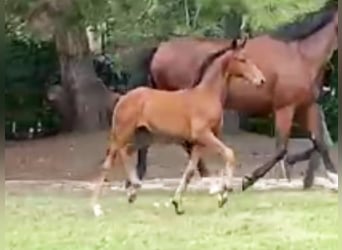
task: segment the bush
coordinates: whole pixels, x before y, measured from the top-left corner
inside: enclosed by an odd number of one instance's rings
[[[330,87],[331,85],[331,90],[330,94],[324,97],[322,101],[323,108],[326,116],[326,120],[328,128],[334,141],[338,141],[338,57],[337,53],[335,53],[332,59],[332,63],[333,67],[328,76],[326,80],[329,81]]]
[[[6,139],[15,137],[15,135],[21,137],[33,130],[36,132],[44,133],[43,128],[47,130],[54,130],[58,125],[59,120],[57,116],[45,101],[45,83],[50,75],[56,70],[58,61],[53,43],[45,42],[37,42],[31,39],[26,39],[10,34],[6,34],[6,47],[7,51],[5,59],[6,63],[5,70],[5,119],[6,123],[5,130]]]

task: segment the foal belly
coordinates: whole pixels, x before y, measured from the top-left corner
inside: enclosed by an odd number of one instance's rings
[[[174,136],[167,134],[162,134],[164,133],[153,131],[155,132],[151,135],[152,139],[152,143],[154,144],[165,145],[172,144],[176,144],[178,145],[184,143],[186,140],[186,138],[175,136]]]

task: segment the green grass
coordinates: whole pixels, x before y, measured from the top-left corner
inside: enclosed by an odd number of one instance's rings
[[[187,213],[182,216],[176,216],[172,208],[168,208],[163,205],[158,208],[152,204],[157,201],[162,204],[169,199],[170,194],[162,193],[141,193],[135,205],[129,205],[123,195],[112,194],[101,199],[105,214],[102,218],[94,218],[89,210],[89,197],[78,195],[42,195],[20,196],[6,195],[6,232],[5,249],[12,250],[92,250],[97,249],[110,250],[206,250],[215,249],[219,250],[232,249],[271,250],[277,249],[292,250],[337,249],[338,241],[338,199],[335,193],[313,191],[311,192],[272,192],[258,193],[250,192],[232,195],[228,205],[222,209],[217,209],[215,198],[200,194],[188,194],[183,202]]]

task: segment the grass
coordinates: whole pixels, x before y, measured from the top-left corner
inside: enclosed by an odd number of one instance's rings
[[[214,249],[223,250],[227,249],[280,250],[294,250],[337,249],[338,241],[338,200],[337,195],[326,192],[313,191],[311,192],[270,192],[260,193],[250,192],[232,195],[229,205],[222,209],[217,209],[215,198],[200,194],[188,194],[184,202],[186,214],[182,216],[176,216],[172,208],[162,205],[169,199],[170,195],[163,193],[144,193],[139,196],[137,202],[133,205],[129,205],[123,195],[112,194],[101,199],[106,214],[101,218],[94,218],[89,210],[89,197],[73,194],[37,195],[6,195],[6,230],[5,249],[14,250],[93,250],[97,249],[106,250],[201,250]],[[156,201],[162,204],[159,208],[153,205]]]

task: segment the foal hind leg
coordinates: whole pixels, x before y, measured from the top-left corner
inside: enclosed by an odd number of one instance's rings
[[[197,169],[200,176],[201,177],[209,177],[210,175],[210,173],[205,164],[203,160],[203,159],[200,158],[197,165]],[[188,154],[190,157],[193,146],[193,144],[192,143],[185,141],[182,145],[185,150]]]
[[[111,169],[112,168],[117,156],[118,151],[115,146],[111,145],[107,152],[107,155],[102,167],[99,177],[99,178],[95,186],[92,197],[91,204],[93,212],[96,217],[101,216],[103,213],[101,206],[98,202],[99,197],[104,183],[107,176]]]
[[[280,145],[276,153],[273,158],[264,164],[253,171],[251,175],[244,176],[242,184],[242,190],[245,191],[249,187],[253,185],[257,180],[261,178],[274,167],[276,163],[283,159],[287,153],[288,141],[293,121],[294,111],[294,106],[288,106],[276,111],[275,117],[275,121],[276,127],[280,137],[281,141]]]
[[[232,149],[228,147],[223,143],[211,132],[208,132],[205,136],[201,138],[200,142],[204,144],[206,147],[213,148],[222,156],[225,162],[225,167],[222,171],[221,182],[218,187],[211,187],[210,194],[218,194],[219,207],[223,207],[226,202],[227,202],[228,198],[228,192],[233,191],[233,178],[234,172],[236,165],[236,160],[235,155]]]
[[[172,203],[175,209],[176,214],[180,215],[185,213],[182,207],[182,196],[185,191],[186,191],[187,187],[195,173],[197,164],[199,160],[200,155],[199,154],[199,147],[197,146],[192,146],[190,150],[189,148],[190,153],[190,157],[186,168],[179,185],[176,191],[172,200]]]

